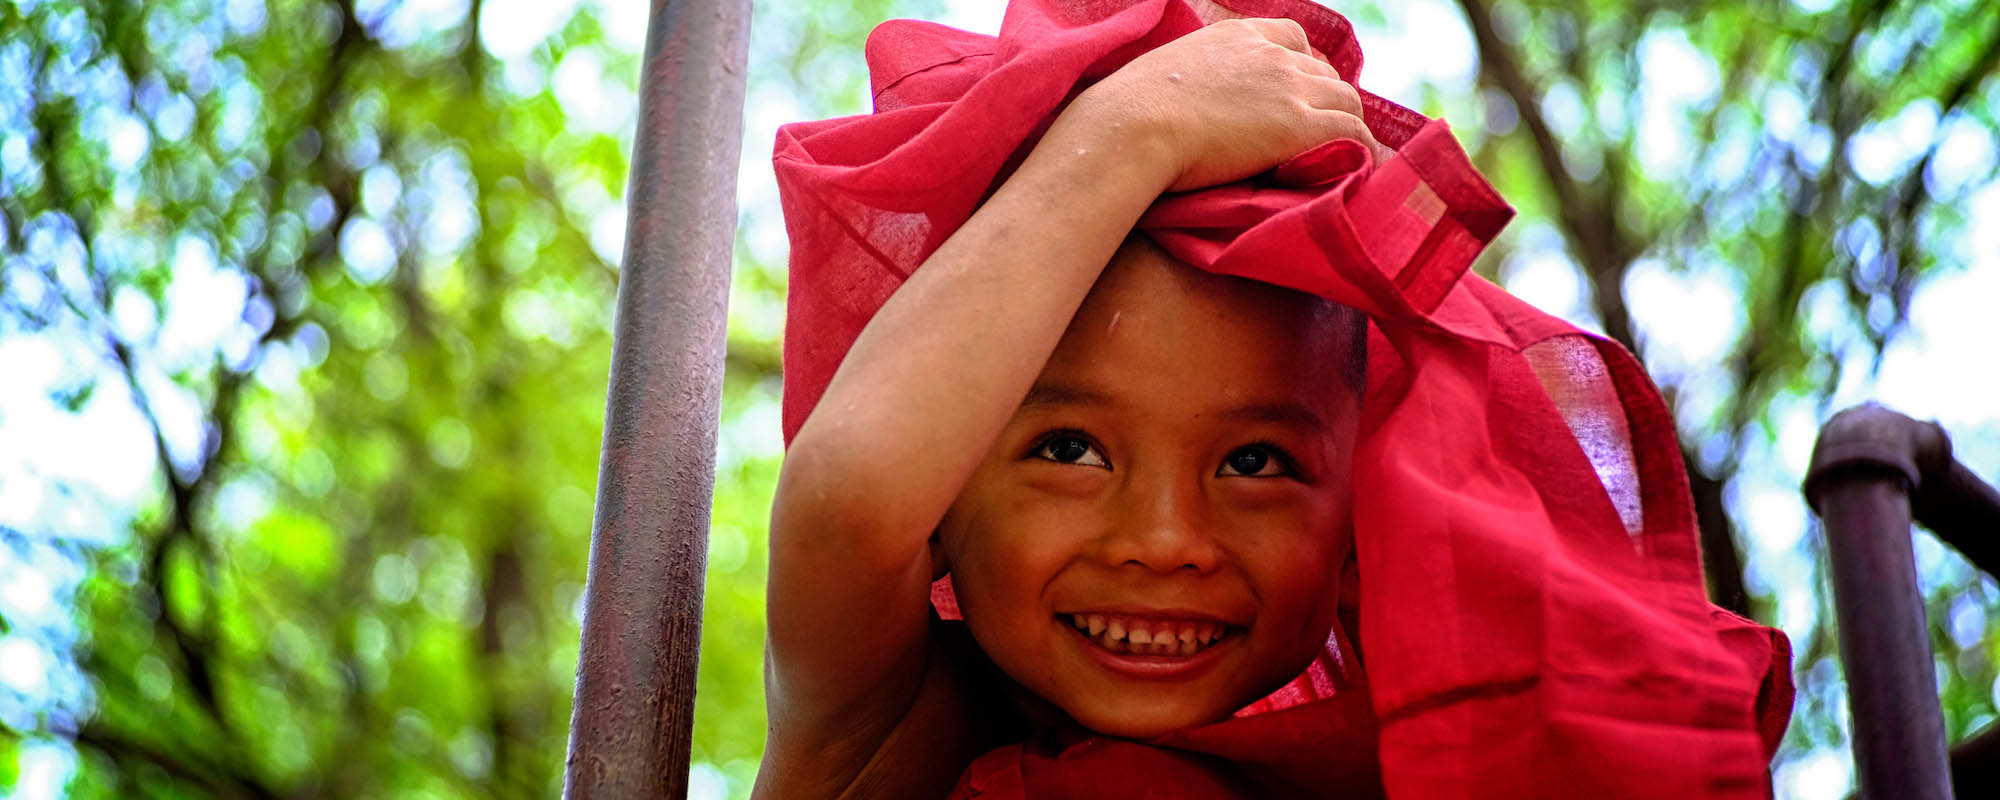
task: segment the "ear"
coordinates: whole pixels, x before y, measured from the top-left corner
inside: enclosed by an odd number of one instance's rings
[[[938,531],[934,530],[928,541],[929,552],[932,570],[932,581],[934,582],[944,577],[950,573],[950,562],[941,541],[941,537]]]
[[[1339,643],[1343,648],[1351,653],[1356,666],[1361,667],[1364,662],[1359,646],[1361,636],[1359,612],[1361,578],[1358,567],[1358,560],[1351,547],[1339,577],[1338,601],[1336,613],[1337,627],[1345,633],[1345,639]]]

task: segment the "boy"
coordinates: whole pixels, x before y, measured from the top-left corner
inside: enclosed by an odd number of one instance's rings
[[[919,741],[892,737],[906,719],[969,714],[911,706],[972,701],[925,686],[944,681],[927,611],[932,573],[950,565],[972,635],[1006,673],[1086,727],[1114,735],[1146,738],[1222,717],[1293,678],[1325,644],[1331,623],[1335,533],[1346,525],[1345,470],[1356,414],[1355,394],[1310,378],[1351,353],[1355,326],[1317,332],[1306,295],[1194,271],[1126,233],[1159,194],[1243,178],[1333,137],[1369,138],[1355,91],[1310,53],[1303,30],[1288,20],[1243,20],[1210,26],[1136,60],[1072,101],[1020,168],[875,316],[790,447],[773,514],[771,622],[772,778],[804,778],[805,795],[831,796],[871,760],[928,760],[966,747],[939,741],[977,733],[965,725],[932,726]],[[942,796],[957,767],[908,783],[913,796]],[[875,743],[915,745],[908,753],[869,747]],[[854,746],[847,759],[825,755],[837,746]]]
[[[872,138],[802,126],[781,136],[780,169],[794,241],[794,310],[787,351],[788,454],[773,510],[768,677],[771,731],[757,793],[766,797],[1028,795],[1038,786],[1169,790],[1180,796],[1238,796],[1247,791],[1376,793],[1374,728],[1380,725],[1382,778],[1402,793],[1544,793],[1531,770],[1594,755],[1599,771],[1564,778],[1611,788],[1642,762],[1666,774],[1691,757],[1719,764],[1674,781],[1630,784],[1667,795],[1742,794],[1760,743],[1749,729],[1770,646],[1717,644],[1742,630],[1656,585],[1654,520],[1622,521],[1603,489],[1574,490],[1597,462],[1572,448],[1543,460],[1517,451],[1577,409],[1513,396],[1537,375],[1535,320],[1456,277],[1506,213],[1444,137],[1391,127],[1406,153],[1372,173],[1374,111],[1334,64],[1360,67],[1341,20],[1316,7],[1280,3],[1319,34],[1290,19],[1227,19],[1206,27],[1181,0],[1015,5],[997,47],[939,33],[920,57],[870,40],[879,100]],[[1528,402],[1517,430],[1496,430],[1483,449],[1424,448],[1425,458],[1387,448],[1454,403],[1484,416]],[[829,381],[812,375],[828,354],[797,343],[819,291],[854,296],[866,322]],[[1330,647],[1352,541],[1361,541],[1361,620],[1374,692],[1361,685],[1353,648]],[[1215,272],[1241,272],[1367,309],[1390,344],[1364,413],[1357,381],[1362,330],[1351,308]],[[1659,639],[1611,656],[1570,653],[1582,630]],[[1231,717],[1296,678],[1306,690],[1280,713]],[[948,573],[964,626],[935,619],[928,587]],[[1009,175],[998,159],[1034,138],[1035,103],[1061,110]],[[873,263],[829,284],[800,264]],[[1571,590],[1565,577],[1607,573],[1631,585]],[[1279,729],[1319,732],[1268,763]],[[1709,695],[1639,700],[1684,678]],[[949,111],[896,97],[962,92]],[[1245,179],[1276,166],[1275,181],[1173,195]],[[1445,603],[1448,619],[1391,619]],[[966,119],[1020,103],[999,126]],[[1634,722],[1663,732],[1622,743]],[[1006,173],[983,203],[971,194]],[[819,316],[836,333],[856,320]]]

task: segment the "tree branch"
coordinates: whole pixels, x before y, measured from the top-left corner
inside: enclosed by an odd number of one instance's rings
[[[1540,107],[1540,90],[1524,73],[1518,60],[1499,38],[1489,9],[1479,0],[1457,0],[1472,30],[1482,70],[1493,78],[1514,104],[1523,127],[1527,130],[1541,171],[1554,198],[1561,229],[1595,287],[1611,286],[1611,291],[1596,291],[1596,306],[1608,336],[1636,353],[1638,349],[1631,320],[1620,292],[1624,271],[1640,251],[1627,240],[1618,224],[1615,202],[1621,198],[1609,197],[1576,179],[1563,162],[1562,148]]]
[[[91,724],[74,733],[72,743],[94,749],[119,763],[137,760],[156,768],[173,778],[200,786],[213,795],[235,798],[254,798],[258,800],[275,800],[277,793],[257,781],[211,765],[191,763],[174,754],[122,736],[99,725]]]
[[[206,656],[206,644],[184,627],[167,608],[159,583],[164,556],[177,538],[196,539],[192,523],[194,502],[202,487],[198,478],[191,480],[179,474],[170,456],[159,421],[138,379],[131,350],[111,331],[106,320],[111,299],[102,273],[92,268],[88,274],[93,295],[87,309],[73,297],[68,301],[79,318],[93,326],[103,328],[117,365],[139,411],[147,421],[156,457],[166,478],[170,503],[167,532],[154,546],[148,561],[151,580],[142,580],[161,612],[153,618],[179,653],[197,698],[225,732],[229,728],[215,697],[213,675]],[[51,206],[67,216],[85,250],[86,265],[94,262],[96,238],[90,209],[83,207],[67,182],[57,151],[70,130],[54,121],[45,106],[38,106],[33,120],[41,135],[35,145],[38,159],[44,166],[44,184]]]
[[[120,760],[149,762],[172,774],[236,796],[272,797],[242,757],[244,745],[218,697],[216,656],[222,655],[213,629],[217,614],[213,579],[197,580],[204,597],[202,619],[191,628],[168,607],[166,558],[178,544],[195,547],[212,579],[219,564],[197,516],[201,500],[213,491],[222,473],[213,467],[232,450],[233,421],[255,359],[247,365],[210,364],[212,388],[203,419],[207,435],[197,462],[184,471],[173,460],[156,407],[140,381],[139,354],[107,326],[108,294],[103,272],[91,271],[96,307],[78,315],[100,329],[118,374],[130,392],[137,410],[148,424],[154,456],[163,473],[168,507],[162,533],[149,543],[139,587],[159,610],[152,618],[178,656],[180,670],[204,714],[216,724],[230,761],[241,761],[243,774],[218,766],[191,767],[165,751],[116,734],[97,724],[78,734],[79,743],[95,746]],[[343,7],[349,21],[334,44],[312,102],[306,106],[309,116],[302,126],[326,127],[335,105],[326,101],[349,73],[344,64],[363,41],[348,3]],[[272,304],[272,325],[261,332],[253,347],[260,349],[294,329],[296,320],[284,315],[270,292],[271,246],[268,238],[255,254],[246,254],[245,266],[256,279],[251,298]],[[68,201],[55,160],[43,155],[59,203],[77,226],[86,247],[90,247],[89,212]],[[320,259],[332,250],[329,242],[319,241],[313,248]],[[336,218],[344,218],[353,202],[336,203]],[[282,188],[294,180],[281,169],[274,177]],[[52,151],[56,138],[45,134],[40,144]],[[137,74],[128,59],[121,64],[129,74]]]
[[[1555,197],[1560,227],[1592,284],[1594,305],[1608,336],[1637,354],[1636,328],[1622,294],[1623,278],[1642,249],[1626,235],[1617,216],[1625,188],[1621,177],[1601,189],[1580,183],[1563,164],[1561,147],[1539,105],[1539,90],[1524,73],[1518,60],[1499,38],[1489,10],[1478,0],[1458,0],[1472,30],[1483,71],[1499,84],[1516,106],[1518,116],[1529,135],[1545,180]],[[1681,452],[1689,474],[1705,575],[1712,601],[1745,617],[1751,614],[1732,525],[1723,502],[1723,481],[1703,473],[1685,444]],[[1618,165],[1608,163],[1605,170],[1615,172]]]
[[[1898,229],[1906,233],[1898,239],[1897,255],[1893,267],[1892,293],[1898,326],[1907,319],[1909,299],[1914,287],[1917,257],[1918,233],[1913,221],[1925,198],[1924,177],[1943,142],[1941,133],[1935,137],[1902,181],[1893,214],[1883,228],[1885,236]],[[1980,53],[1944,94],[1938,116],[1941,121],[1950,116],[1970,98],[1974,91],[2000,68],[2000,14],[1995,14],[1994,24]]]

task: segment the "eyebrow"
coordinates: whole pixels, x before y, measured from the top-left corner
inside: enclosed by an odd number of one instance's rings
[[[1230,421],[1273,424],[1305,429],[1317,434],[1327,428],[1321,416],[1302,404],[1294,402],[1262,402],[1242,405],[1225,409],[1217,416]],[[1069,406],[1116,406],[1117,402],[1111,393],[1090,385],[1065,383],[1036,383],[1028,392],[1020,406],[1020,410],[1035,410]]]
[[[1275,424],[1307,429],[1317,433],[1325,430],[1325,424],[1320,416],[1302,404],[1290,402],[1256,403],[1231,408],[1222,412],[1221,416],[1231,420]]]
[[[1116,404],[1110,393],[1087,385],[1060,383],[1037,383],[1029,389],[1019,408],[1024,410],[1077,405],[1108,406]]]

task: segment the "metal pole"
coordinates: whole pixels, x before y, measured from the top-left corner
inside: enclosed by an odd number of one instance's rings
[[[708,530],[724,359],[727,294],[736,216],[735,181],[740,150],[750,0],[654,0],[648,29],[628,197],[628,231],[619,287],[598,493],[584,603],[581,644],[564,787],[565,798],[682,798],[686,796]]]
[[[1940,473],[1923,475],[1919,490],[1912,498],[1913,512],[1918,523],[1931,530],[1983,571],[2000,579],[2000,492],[1984,482],[1964,464],[1952,460]]]
[[[1948,800],[1951,796],[1945,739],[1922,601],[1917,585],[1910,539],[1908,500],[1903,488],[1890,480],[1847,479],[1824,488],[1819,509],[1825,523],[1840,634],[1839,640],[1853,715],[1854,748],[1862,797],[1875,799]]]
[[[1841,652],[1853,716],[1853,742],[1861,797],[1874,799],[1951,800],[1953,793],[1925,614],[1915,572],[1910,534],[1911,516],[1910,495],[1940,451],[1948,465],[1950,454],[1941,429],[1897,423],[1884,414],[1910,421],[1878,407],[1863,407],[1838,414],[1822,429],[1805,486],[1806,496],[1823,520],[1834,589]]]

